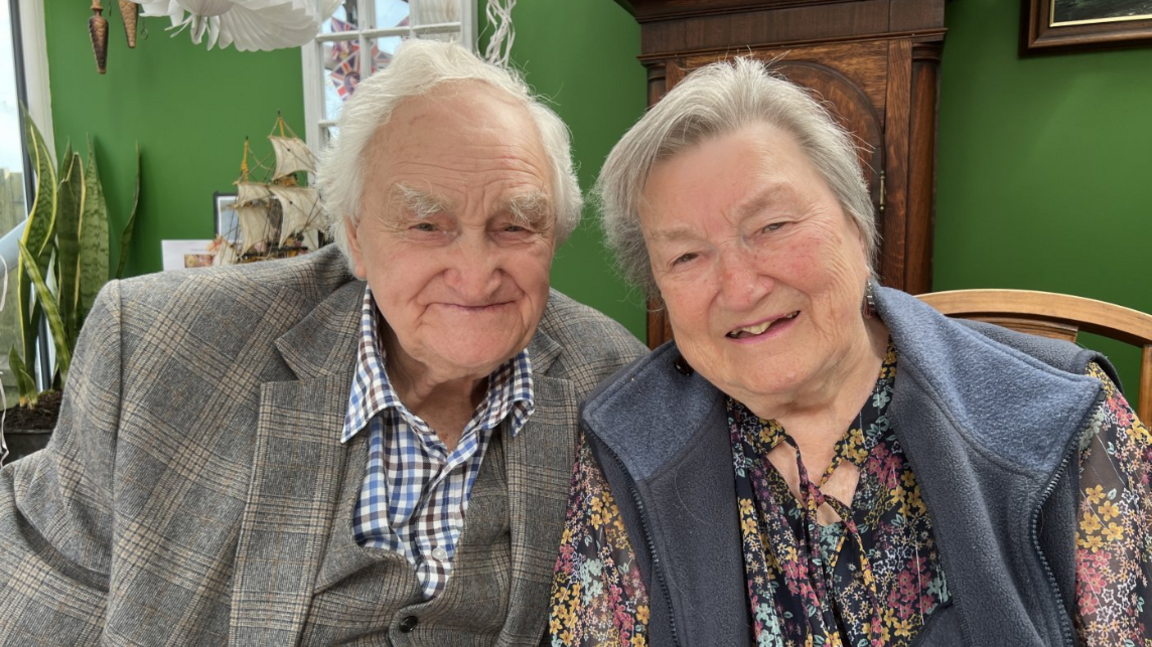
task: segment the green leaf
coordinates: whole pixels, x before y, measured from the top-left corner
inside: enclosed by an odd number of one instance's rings
[[[62,171],[57,203],[56,234],[58,248],[56,265],[57,271],[58,303],[61,317],[69,339],[75,339],[78,332],[76,312],[79,259],[79,233],[81,213],[85,202],[85,191],[83,173],[83,162],[78,153],[74,153],[70,164]]]
[[[19,401],[20,405],[26,406],[35,405],[38,394],[34,378],[28,373],[24,364],[20,357],[17,347],[13,345],[10,350],[9,355],[9,366],[16,380],[19,396]]]
[[[42,275],[47,271],[56,209],[56,173],[47,147],[40,132],[26,109],[22,106],[29,155],[36,179],[36,192],[21,241],[26,247],[35,251],[35,264]],[[20,327],[21,342],[25,359],[33,363],[36,350],[36,340],[39,328],[39,309],[34,302],[32,281],[20,262],[17,268],[17,304]]]
[[[55,300],[36,265],[34,257],[21,242],[20,247],[22,264],[27,271],[36,290],[37,301],[42,305],[53,339],[62,383],[66,382],[68,369],[70,364],[70,349],[72,345],[68,338]]]
[[[64,154],[60,159],[59,167],[57,170],[57,177],[62,183],[68,174],[68,170],[72,163],[73,151],[69,139],[66,144],[66,149]],[[53,263],[51,269],[55,280],[55,284],[59,286],[60,276],[59,263]],[[59,217],[59,192],[57,195],[57,220]]]
[[[123,277],[129,250],[134,230],[139,200],[141,183],[141,157],[138,141],[136,147],[137,156],[136,161],[136,181],[132,207],[129,218],[122,233],[120,243],[120,254],[117,269],[114,277],[118,279]]]
[[[24,113],[27,139],[31,148],[30,152],[37,182],[37,188],[30,217],[43,216],[43,218],[31,220],[25,230],[22,241],[28,249],[35,252],[34,258],[39,259],[49,242],[54,221],[56,197],[55,188],[57,181],[56,171],[51,159],[51,154],[39,130],[25,109]]]
[[[78,299],[76,313],[77,329],[81,327],[96,298],[97,294],[109,277],[109,234],[107,209],[100,181],[94,148],[91,138],[89,138],[87,166],[84,175],[84,201],[79,230],[79,246]]]
[[[66,144],[66,149],[64,154],[60,159],[60,165],[58,171],[58,178],[67,175],[67,170],[72,161],[73,151],[70,140]]]

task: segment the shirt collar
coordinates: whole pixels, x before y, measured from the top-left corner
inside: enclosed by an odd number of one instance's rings
[[[411,422],[420,420],[409,412],[390,383],[385,367],[385,354],[378,334],[376,308],[370,287],[366,285],[361,310],[356,368],[341,438],[342,443],[351,439],[376,415],[387,409],[395,409]],[[510,433],[516,436],[534,411],[534,397],[531,362],[526,348],[497,367],[490,375],[485,399],[479,406],[473,420],[482,429],[493,429],[511,415]]]

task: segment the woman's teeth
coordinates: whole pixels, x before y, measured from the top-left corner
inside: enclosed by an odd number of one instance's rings
[[[772,326],[778,323],[794,319],[799,314],[798,310],[783,317],[751,326],[739,328],[729,332],[727,336],[731,338],[738,339],[760,335]]]

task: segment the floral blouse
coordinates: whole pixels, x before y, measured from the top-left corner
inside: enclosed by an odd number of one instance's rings
[[[913,473],[886,415],[896,375],[897,354],[890,345],[871,397],[839,443],[829,468],[815,480],[807,476],[794,441],[776,421],[760,419],[738,402],[727,401],[753,643],[759,646],[908,646],[934,610],[951,599],[933,538],[930,520]],[[1152,609],[1145,609],[1152,559],[1147,529],[1152,513],[1152,437],[1101,368],[1093,364],[1087,373],[1104,383],[1105,399],[1100,429],[1080,450],[1081,497],[1077,543],[1077,630],[1081,640],[1089,646],[1137,645],[1152,647]],[[555,571],[549,625],[551,645],[640,647],[647,644],[648,596],[613,496],[586,443],[582,443],[573,479],[569,510]],[[846,461],[856,468],[860,477],[851,503],[838,501],[820,490]],[[779,471],[764,457],[784,442],[796,453],[800,495],[794,494]]]

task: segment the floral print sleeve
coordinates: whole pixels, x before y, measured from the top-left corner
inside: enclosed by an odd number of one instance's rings
[[[549,640],[545,642],[553,647],[572,645],[586,647],[643,647],[647,646],[648,597],[622,520],[608,484],[586,441],[582,440],[573,476],[568,512],[556,565],[550,603]]]
[[[1138,419],[1121,393],[1100,367],[1092,364],[1087,374],[1102,381],[1105,395],[1098,432],[1080,450],[1080,490],[1076,593],[1078,608],[1077,629],[1082,642],[1090,647],[1119,646],[1152,646],[1152,602],[1150,598],[1149,572],[1152,568],[1152,540],[1149,529],[1152,522],[1152,437],[1147,426]]]

